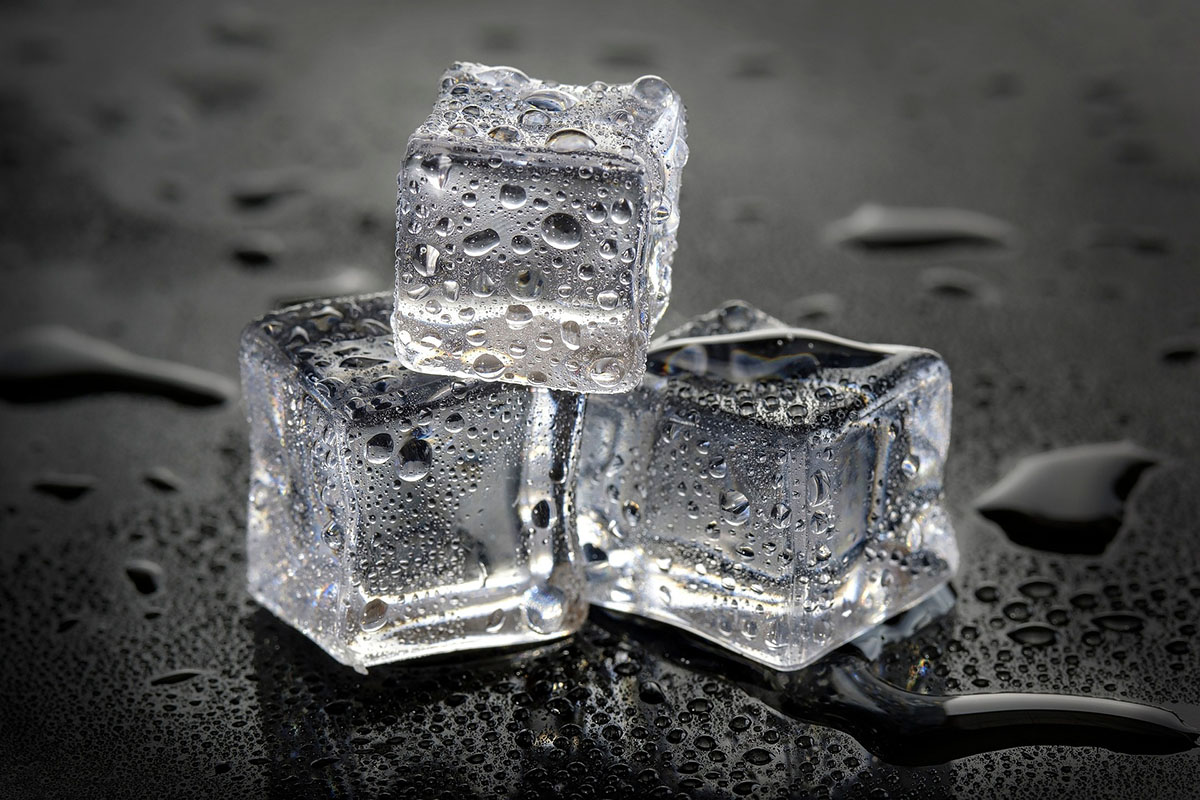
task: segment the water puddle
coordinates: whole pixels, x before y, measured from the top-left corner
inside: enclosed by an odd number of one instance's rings
[[[226,377],[201,369],[173,362],[135,355],[114,345],[62,327],[38,327],[15,334],[0,349],[0,398],[17,403],[45,402],[115,392],[160,396],[185,405],[206,406],[224,403],[236,395],[237,385]]]
[[[1012,541],[1023,546],[1056,553],[1096,555],[1104,551],[1120,529],[1127,500],[1144,471],[1161,461],[1160,455],[1128,442],[1115,442],[1065,448],[1024,458],[1004,477],[975,501],[975,508],[983,516],[1000,526]]]
[[[966,249],[993,249],[1014,247],[1018,241],[1014,226],[997,218],[977,212],[953,208],[899,207],[866,203],[848,216],[829,224],[825,230],[825,240],[835,245],[869,251],[896,251]]]
[[[46,472],[36,478],[32,485],[33,490],[39,493],[49,495],[64,501],[72,501],[78,499],[94,489],[98,481],[93,475],[72,473]]]

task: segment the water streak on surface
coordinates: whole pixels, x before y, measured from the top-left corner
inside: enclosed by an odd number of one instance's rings
[[[169,361],[139,356],[111,344],[62,327],[49,326],[29,329],[14,335],[0,349],[0,398],[13,402],[27,403],[51,401],[111,392],[120,392],[161,396],[185,405],[204,406],[224,403],[236,395],[236,385],[228,378],[205,370]]]

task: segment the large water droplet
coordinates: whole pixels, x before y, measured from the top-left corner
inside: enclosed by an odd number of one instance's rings
[[[742,492],[731,489],[720,492],[719,503],[723,519],[731,525],[739,526],[748,521],[750,516],[750,503],[748,497]]]
[[[633,211],[631,205],[628,200],[622,198],[613,203],[610,213],[612,220],[618,224],[625,224],[631,219]]]
[[[564,111],[574,106],[578,102],[575,97],[565,92],[554,89],[540,89],[525,96],[524,101],[534,107],[543,111],[555,113]]]
[[[581,328],[578,322],[571,320],[564,320],[561,325],[561,340],[566,347],[571,350],[577,350],[581,345]]]
[[[511,184],[505,184],[500,187],[499,196],[500,203],[504,208],[512,210],[519,208],[525,204],[527,200],[527,194],[525,189],[519,185]]]
[[[424,479],[429,473],[432,463],[433,456],[432,449],[425,440],[418,438],[412,438],[400,448],[396,473],[399,478],[405,481],[412,482]]]
[[[385,624],[388,607],[387,602],[379,598],[373,598],[364,605],[361,618],[361,626],[364,631],[374,631],[379,629]]]
[[[536,109],[530,109],[522,114],[519,119],[520,126],[528,130],[539,130],[546,127],[550,121],[548,114],[543,111]]]
[[[367,461],[373,464],[382,464],[388,461],[392,456],[394,449],[394,442],[392,436],[387,433],[378,433],[367,442],[365,448],[365,456]]]
[[[566,614],[566,598],[561,589],[547,585],[533,586],[525,592],[523,604],[526,620],[530,628],[537,633],[546,634],[556,633],[560,628]]]
[[[582,152],[595,148],[596,142],[590,135],[580,129],[567,128],[555,132],[547,138],[546,145],[549,149],[559,153]]]
[[[578,246],[581,240],[582,230],[576,217],[563,213],[557,213],[547,216],[541,224],[542,238],[555,249],[568,250]]]
[[[610,386],[619,382],[624,373],[619,359],[609,356],[605,356],[593,360],[589,367],[589,374],[593,382],[601,386]]]
[[[498,245],[500,241],[500,236],[495,230],[488,228],[469,235],[463,239],[463,250],[469,256],[475,257],[484,255]]]
[[[673,91],[667,82],[658,76],[646,75],[636,80],[633,85],[632,93],[635,98],[651,106],[658,106],[665,105],[673,95]]]
[[[476,374],[483,378],[490,379],[499,376],[504,369],[504,363],[496,356],[489,353],[484,353],[476,358],[473,363],[473,368]]]
[[[413,251],[413,262],[414,268],[421,276],[430,277],[435,273],[438,259],[440,254],[439,250],[431,245],[425,244],[418,244]]]
[[[531,310],[528,306],[521,304],[515,304],[509,306],[505,315],[506,321],[509,327],[515,330],[521,329],[527,325],[532,321],[533,315]]]

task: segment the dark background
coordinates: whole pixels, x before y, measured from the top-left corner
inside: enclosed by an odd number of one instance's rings
[[[1195,724],[1200,692],[1197,412],[1200,327],[1197,218],[1200,213],[1200,5],[1188,2],[852,3],[523,3],[329,4],[311,1],[242,6],[127,1],[36,3],[0,3],[0,336],[54,322],[134,351],[235,377],[238,330],[281,298],[388,288],[392,272],[394,182],[408,133],[425,117],[443,68],[456,58],[518,66],[532,75],[579,83],[661,73],[688,103],[691,156],[683,182],[681,235],[667,326],[738,296],[780,317],[862,340],[914,343],[940,350],[955,373],[954,433],[947,494],[963,552],[955,609],[869,666],[869,671],[925,695],[1026,691],[1122,698],[1176,710]],[[779,676],[757,673],[666,631],[596,613],[581,635],[541,651],[348,671],[252,603],[244,592],[245,421],[239,399],[199,409],[163,397],[80,389],[80,398],[0,404],[0,642],[0,795],[13,796],[691,796],[1196,796],[1200,750],[1160,756],[1043,743],[1036,726],[956,760],[893,755],[902,730],[865,731],[820,710],[820,687],[800,685],[797,702],[778,702]],[[1134,485],[1119,534],[1098,557],[1019,546],[972,510],[972,501],[1026,455],[1071,445],[1130,440],[1165,456]],[[927,242],[864,251],[828,243],[824,229],[865,202],[972,209],[1011,222],[1020,239],[1009,247]],[[1024,647],[1008,635],[1025,623],[1054,629],[1053,643]],[[55,471],[92,477],[78,498],[53,489]],[[1094,622],[1107,613],[1137,618],[1120,631]],[[1101,741],[1116,750],[1134,750],[1137,736]]]

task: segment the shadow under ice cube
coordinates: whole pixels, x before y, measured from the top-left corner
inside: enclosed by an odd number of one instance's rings
[[[951,524],[941,507],[943,468],[950,437],[951,383],[947,366],[934,352],[914,348],[867,345],[788,326],[744,304],[732,303],[669,334],[651,347],[645,378],[630,395],[589,396],[582,442],[578,498],[580,537],[588,563],[588,599],[602,606],[659,619],[715,641],[754,660],[782,669],[799,669],[881,621],[916,604],[946,583],[957,567],[958,553]]]
[[[411,369],[587,392],[626,392],[640,380],[652,331],[667,306],[679,215],[680,174],[687,158],[684,109],[678,95],[661,79],[650,75],[628,84],[573,86],[532,79],[515,68],[455,63],[445,75],[432,115],[411,137],[398,189],[395,329],[398,358]]]
[[[532,642],[567,634],[580,625],[586,612],[573,515],[574,471],[582,397],[542,389],[418,374],[396,364],[388,318],[393,306],[389,294],[318,301],[273,313],[247,327],[242,339],[241,366],[251,430],[252,469],[248,526],[248,583],[256,600],[308,636],[338,660],[355,667],[449,651]]]

